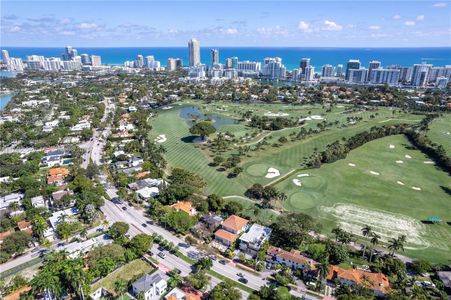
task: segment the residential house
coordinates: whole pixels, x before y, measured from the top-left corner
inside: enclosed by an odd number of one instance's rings
[[[4,239],[5,239],[13,233],[13,231],[7,231],[3,232],[0,232],[0,244],[3,243]]]
[[[91,125],[89,121],[87,120],[80,120],[79,122],[70,128],[70,130],[74,132],[81,131],[84,129],[90,129],[91,127]]]
[[[175,288],[168,292],[165,297],[164,299],[167,300],[201,300],[202,298],[202,293],[194,289],[184,287],[180,288],[176,287]]]
[[[193,207],[191,202],[187,201],[179,201],[175,203],[170,206],[175,209],[177,211],[183,211],[187,213],[188,215],[193,216],[197,214],[197,212],[195,208]]]
[[[228,231],[235,234],[239,234],[245,231],[247,227],[247,225],[249,221],[248,220],[235,215],[231,215],[222,223],[221,227],[227,231]]]
[[[108,290],[102,287],[100,287],[94,291],[89,295],[89,299],[93,300],[97,300],[108,299],[112,296],[111,295],[108,291]]]
[[[136,167],[142,165],[144,161],[143,158],[139,157],[133,157],[129,159],[128,163],[129,167]]]
[[[230,232],[223,229],[219,229],[215,232],[214,237],[215,235],[215,240],[219,241],[219,242],[228,247],[229,247],[236,241],[239,236],[240,235],[236,234]]]
[[[159,178],[157,179],[148,178],[140,180],[139,180],[133,183],[129,183],[128,187],[133,190],[138,190],[147,187],[158,187],[163,184],[165,185],[167,184],[163,179]]]
[[[268,241],[272,231],[273,230],[269,228],[258,224],[253,224],[246,233],[245,233],[239,238],[240,242],[239,248],[243,251],[253,256],[255,256],[266,241]]]
[[[167,276],[159,270],[151,274],[146,274],[144,275],[133,283],[132,286],[133,295],[136,296],[143,291],[145,300],[159,300],[162,295],[166,292],[167,286]]]
[[[49,170],[47,176],[47,183],[49,184],[53,184],[59,186],[63,185],[65,181],[65,178],[70,174],[68,169],[66,168],[53,168]]]
[[[291,251],[287,251],[273,246],[270,246],[267,251],[267,262],[273,264],[282,264],[294,269],[312,270],[312,271],[316,270],[316,266],[318,263],[314,260],[301,254],[300,251],[292,249]]]
[[[105,245],[112,243],[113,241],[109,236],[105,235],[103,235],[93,238],[80,242],[74,242],[63,246],[61,250],[63,250],[67,253],[69,257],[74,258],[78,258],[76,257],[82,256],[89,252],[94,246]]]
[[[64,219],[66,220],[78,214],[79,212],[77,208],[76,207],[72,207],[65,210],[58,211],[53,213],[52,216],[50,216],[48,220],[50,223],[51,226],[55,231],[58,224],[59,225],[62,221]]]
[[[159,188],[157,187],[145,187],[143,188],[136,191],[136,192],[142,199],[146,200],[154,197],[158,195],[159,193]]]
[[[31,234],[33,233],[32,228],[31,222],[30,221],[22,220],[17,223],[17,226],[20,231],[23,231],[28,233]]]
[[[21,204],[24,197],[24,194],[20,193],[13,193],[8,195],[2,196],[0,198],[0,209],[4,209],[8,208],[10,204],[15,203]]]
[[[345,269],[335,265],[331,265],[326,279],[330,282],[338,280],[342,283],[351,285],[358,284],[366,287],[373,291],[376,295],[383,296],[390,292],[390,285],[388,277],[384,274],[380,273],[374,273],[358,269]]]
[[[203,216],[202,219],[203,223],[205,223],[208,230],[213,231],[217,229],[223,222],[224,221],[223,218],[217,215],[210,213],[208,214]]]
[[[42,165],[48,167],[53,167],[56,165],[60,165],[64,164],[64,162],[63,158],[69,155],[68,154],[65,150],[66,149],[59,148],[55,148],[57,149],[50,149],[46,151],[45,155],[41,160]]]
[[[38,196],[31,198],[31,202],[32,206],[37,208],[42,207],[46,207],[45,201],[43,197],[44,196]]]

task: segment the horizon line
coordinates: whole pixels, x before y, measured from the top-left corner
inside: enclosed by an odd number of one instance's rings
[[[276,49],[280,48],[309,49],[319,48],[342,49],[413,49],[411,48],[418,49],[443,48],[451,48],[451,46],[368,46],[305,46],[217,46],[219,45],[213,46],[208,45],[206,46],[202,46],[199,48],[271,48]],[[0,46],[0,49],[11,48],[63,48],[67,46],[71,46],[77,48],[116,48],[187,48],[187,46],[74,46],[70,45],[58,46],[11,46]]]

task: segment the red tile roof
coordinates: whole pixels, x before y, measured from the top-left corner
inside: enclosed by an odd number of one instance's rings
[[[249,221],[245,219],[235,215],[233,215],[228,218],[222,223],[222,226],[230,229],[235,231],[239,231],[243,229],[244,227]]]
[[[215,236],[219,238],[230,242],[234,242],[238,237],[238,235],[236,234],[231,233],[223,229],[220,229],[215,232]]]
[[[373,273],[357,269],[345,269],[338,267],[340,266],[331,265],[327,278],[328,280],[332,280],[336,278],[342,278],[367,287],[373,290],[379,291],[384,294],[388,293],[390,289],[389,281],[387,276],[381,273]]]
[[[311,271],[312,270],[316,269],[316,265],[319,264],[314,260],[301,254],[300,251],[296,250],[293,249],[289,252],[280,248],[274,247],[275,246],[270,246],[267,251],[267,254],[281,258],[298,264],[302,264],[310,267]]]

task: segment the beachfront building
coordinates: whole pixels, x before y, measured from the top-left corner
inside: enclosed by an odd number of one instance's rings
[[[192,67],[200,65],[200,45],[199,41],[194,38],[193,38],[188,42],[189,62],[189,66]]]
[[[282,63],[282,59],[278,57],[274,57],[276,58],[265,58],[264,60],[264,64],[262,68],[262,74],[264,78],[275,80],[281,79],[285,79],[286,77],[286,69],[284,65]]]

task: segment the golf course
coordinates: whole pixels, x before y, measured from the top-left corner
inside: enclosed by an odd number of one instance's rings
[[[320,219],[324,233],[329,234],[331,229],[337,225],[358,235],[363,225],[370,225],[382,236],[381,243],[402,234],[407,236],[406,254],[417,258],[432,257],[441,262],[451,259],[451,227],[447,224],[451,219],[449,208],[451,182],[448,175],[434,166],[433,162],[421,152],[414,149],[403,135],[391,136],[372,141],[350,152],[346,158],[330,164],[324,164],[320,169],[306,169],[304,161],[317,151],[322,151],[329,144],[371,129],[375,126],[418,123],[424,116],[384,107],[363,109],[345,105],[326,107],[318,105],[253,104],[239,104],[227,102],[203,103],[190,100],[162,108],[149,121],[152,127],[150,137],[165,147],[165,157],[168,163],[167,172],[176,167],[188,170],[202,177],[207,183],[205,194],[215,193],[226,199],[241,202],[245,208],[244,214],[256,220],[273,220],[277,212],[267,209],[256,209],[251,200],[244,197],[244,192],[255,183],[266,185],[271,184],[288,196],[280,208],[287,211],[304,212]],[[272,131],[250,127],[243,113],[250,111],[254,115],[272,118],[280,117],[301,121],[299,125]],[[195,136],[189,132],[190,127],[200,120],[211,121],[217,131],[209,137],[209,143],[198,143]],[[239,156],[242,172],[236,177],[229,176],[229,171],[212,163],[214,157],[219,155],[223,157]],[[226,147],[218,152],[213,151],[209,145],[220,133],[230,138]],[[440,133],[450,122],[447,115],[437,126]],[[429,217],[441,218],[442,222],[430,225],[427,221]],[[300,138],[296,137],[301,130],[307,133]],[[440,139],[446,145],[446,136]],[[433,139],[432,129],[428,134]]]

